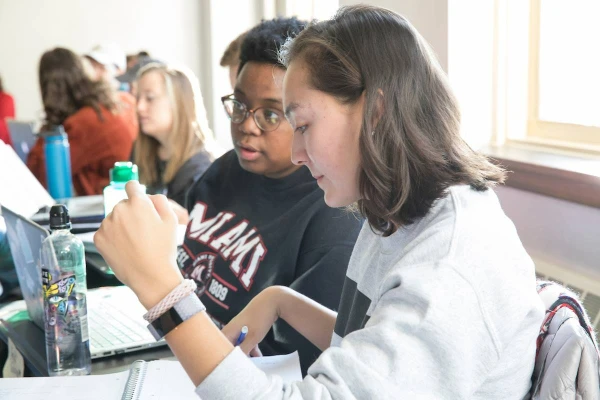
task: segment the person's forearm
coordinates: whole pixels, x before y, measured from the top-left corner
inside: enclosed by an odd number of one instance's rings
[[[205,312],[202,312],[197,314],[181,324],[175,329],[165,336],[166,340],[174,354],[180,362],[195,386],[198,386],[232,351],[234,347],[218,329]]]
[[[164,337],[176,357],[180,362],[195,386],[199,385],[221,362],[233,349],[232,345],[215,325],[206,312],[202,311],[179,325]],[[159,285],[151,286],[150,282],[145,286],[152,289],[139,292],[138,297],[143,306],[148,310],[157,304],[173,290],[182,280],[181,275],[173,273],[165,276]]]
[[[277,305],[277,315],[282,319],[320,349],[324,350],[329,347],[335,324],[337,313],[325,307],[311,299],[293,290],[286,287],[279,287],[279,291]]]

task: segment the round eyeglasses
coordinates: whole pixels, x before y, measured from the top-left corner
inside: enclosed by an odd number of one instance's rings
[[[281,111],[271,108],[265,107],[261,107],[251,110],[243,103],[237,100],[233,96],[235,95],[229,95],[221,98],[225,111],[229,118],[234,123],[239,124],[245,121],[251,113],[254,120],[259,129],[266,132],[272,131],[278,128],[284,117]]]

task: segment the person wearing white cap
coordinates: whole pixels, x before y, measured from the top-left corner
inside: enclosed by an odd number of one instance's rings
[[[122,74],[126,68],[126,57],[124,52],[117,46],[113,44],[103,44],[93,47],[91,51],[85,54],[84,57],[89,60],[93,68],[93,74],[92,79],[96,81],[103,79],[109,83],[113,87],[118,87],[119,83],[115,79],[116,76]]]

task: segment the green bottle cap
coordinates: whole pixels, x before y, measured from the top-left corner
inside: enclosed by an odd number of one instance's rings
[[[139,181],[138,169],[137,165],[130,162],[115,162],[114,167],[110,169],[109,175],[111,182],[116,182],[125,183],[131,180]]]

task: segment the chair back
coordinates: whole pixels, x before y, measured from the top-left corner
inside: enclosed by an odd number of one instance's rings
[[[538,281],[538,292],[546,309],[546,314],[537,339],[537,348],[535,365],[532,380],[531,399],[600,399],[600,358],[595,333],[586,312],[577,295],[568,289],[556,283],[547,281]]]

